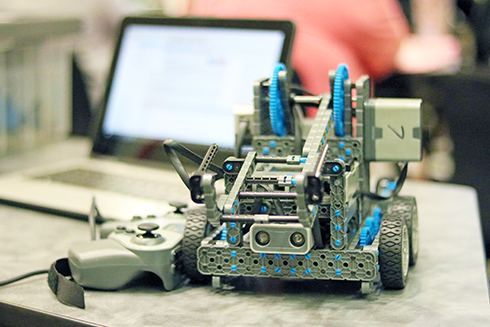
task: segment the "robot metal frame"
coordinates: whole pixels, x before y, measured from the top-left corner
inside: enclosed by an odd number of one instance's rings
[[[403,289],[407,282],[409,267],[416,264],[418,251],[418,219],[415,197],[398,195],[407,173],[407,162],[421,160],[421,99],[375,99],[371,97],[371,80],[365,75],[354,84],[349,80],[347,67],[341,63],[336,71],[330,72],[331,93],[315,97],[289,85],[284,65],[277,66],[271,79],[261,79],[254,84],[254,112],[236,116],[237,140],[237,157],[230,157],[220,166],[207,171],[218,148],[212,145],[197,171],[186,177],[177,169],[190,191],[192,200],[205,205],[204,213],[188,216],[182,244],[184,269],[191,280],[202,281],[212,276],[213,286],[222,287],[222,277],[230,276],[359,281],[363,295],[369,293],[378,277],[386,289]],[[387,196],[370,193],[370,162],[374,161],[405,162],[398,179]],[[314,121],[304,117],[304,106],[319,107]],[[215,181],[224,177],[225,194],[217,195]],[[173,157],[172,140],[163,143],[167,153]]]

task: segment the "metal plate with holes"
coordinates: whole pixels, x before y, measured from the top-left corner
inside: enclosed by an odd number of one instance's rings
[[[314,250],[305,255],[255,253],[248,247],[226,247],[213,243],[201,245],[198,251],[198,268],[201,273],[208,274],[226,276],[270,277],[283,278],[312,279],[334,280],[367,281],[373,280],[378,274],[378,260],[375,252],[359,250]]]

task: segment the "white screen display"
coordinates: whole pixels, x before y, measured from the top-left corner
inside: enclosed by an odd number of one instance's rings
[[[123,37],[111,88],[108,99],[103,127],[104,134],[150,139],[162,140],[169,138],[186,143],[209,145],[215,143],[223,147],[234,147],[234,119],[232,110],[235,105],[253,104],[253,81],[270,76],[280,57],[285,36],[282,31],[270,30],[250,30],[201,27],[161,26],[149,25],[130,25],[126,30]]]

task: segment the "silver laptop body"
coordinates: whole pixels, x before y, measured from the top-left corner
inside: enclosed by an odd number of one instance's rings
[[[128,17],[123,21],[111,68],[104,103],[88,158],[70,160],[0,176],[0,202],[82,218],[87,216],[94,197],[102,217],[109,219],[127,220],[134,216],[161,215],[173,210],[168,201],[189,201],[188,193],[176,174],[168,165],[161,145],[163,140],[171,138],[202,154],[210,144],[217,143],[224,155],[231,154],[234,142],[234,128],[233,105],[252,104],[254,81],[272,74],[276,62],[289,62],[295,26],[287,21],[209,19],[201,18]]]

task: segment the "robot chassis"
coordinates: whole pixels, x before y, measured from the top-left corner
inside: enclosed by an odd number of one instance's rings
[[[190,215],[187,220],[183,240],[184,269],[191,280],[198,281],[208,280],[211,274],[213,287],[223,287],[222,277],[233,276],[360,281],[362,294],[368,294],[372,289],[374,282],[380,279],[386,289],[403,289],[407,282],[409,267],[416,264],[418,249],[418,221],[415,197],[397,195],[406,176],[406,163],[389,197],[370,193],[370,161],[408,162],[421,160],[421,101],[417,99],[371,99],[371,83],[369,77],[363,76],[354,84],[349,81],[347,67],[341,63],[336,71],[330,71],[331,93],[318,96],[297,95],[288,83],[285,67],[280,64],[276,68],[271,79],[258,80],[254,85],[254,112],[236,116],[238,150],[248,142],[252,149],[242,158],[229,157],[222,165],[223,175],[206,171],[218,148],[214,145],[210,147],[199,169],[191,175],[188,186],[194,203],[205,203],[205,213]],[[303,106],[319,107],[314,122],[303,117]],[[217,197],[215,181],[224,175],[225,193]]]

